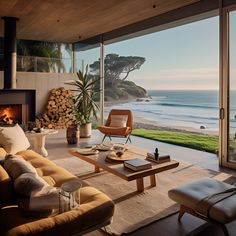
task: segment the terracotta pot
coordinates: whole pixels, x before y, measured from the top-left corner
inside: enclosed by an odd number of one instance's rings
[[[92,123],[88,123],[86,124],[80,125],[80,138],[86,138],[91,137]]]
[[[66,136],[68,144],[77,144],[78,142],[79,136],[80,138],[79,132],[80,134],[78,127],[78,125],[72,125],[67,128]]]

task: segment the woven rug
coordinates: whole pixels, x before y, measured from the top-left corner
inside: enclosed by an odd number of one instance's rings
[[[83,175],[83,181],[87,184],[95,187],[109,196],[115,203],[115,212],[112,224],[109,226],[108,233],[115,235],[120,235],[123,233],[128,233],[136,230],[141,227],[168,216],[177,212],[180,207],[168,197],[168,190],[179,185],[204,177],[213,177],[220,176],[218,172],[208,170],[186,163],[180,163],[179,167],[157,174],[157,187],[149,187],[149,178],[145,178],[145,182],[146,190],[142,193],[136,193],[136,181],[128,182],[112,174],[106,172],[102,172],[97,174],[85,175],[94,170],[93,166],[75,157],[69,157],[64,159],[56,160],[54,162],[76,175],[79,176]]]

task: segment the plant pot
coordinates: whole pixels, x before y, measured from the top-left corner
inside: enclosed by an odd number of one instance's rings
[[[92,123],[86,123],[88,124],[84,124],[80,125],[80,138],[86,138],[91,137],[92,125]]]
[[[78,142],[79,136],[80,138],[80,133],[78,127],[78,125],[70,125],[67,129],[66,136],[68,144],[77,144]]]

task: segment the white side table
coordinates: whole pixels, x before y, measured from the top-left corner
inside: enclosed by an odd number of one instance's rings
[[[80,188],[82,187],[82,183],[81,180],[77,179],[73,179],[69,181],[68,181],[61,185],[59,195],[59,212],[61,213],[65,211],[70,210],[80,205]],[[65,200],[67,201],[63,201],[63,197]],[[75,196],[76,194],[77,192],[77,197]],[[68,206],[65,206],[65,202],[66,204]]]
[[[56,130],[46,129],[39,133],[33,132],[35,131],[27,132],[26,131],[26,135],[33,138],[34,142],[34,150],[38,153],[45,157],[49,156],[48,155],[48,153],[45,147],[45,142],[47,134],[48,135],[50,135],[58,133],[58,131]]]

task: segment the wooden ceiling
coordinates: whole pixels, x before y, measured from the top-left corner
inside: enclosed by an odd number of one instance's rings
[[[0,0],[0,16],[10,16],[19,18],[17,25],[17,38],[22,39],[62,42],[75,42],[96,36],[149,18],[199,1],[201,0]],[[0,37],[4,37],[4,24],[3,20],[0,20]]]

